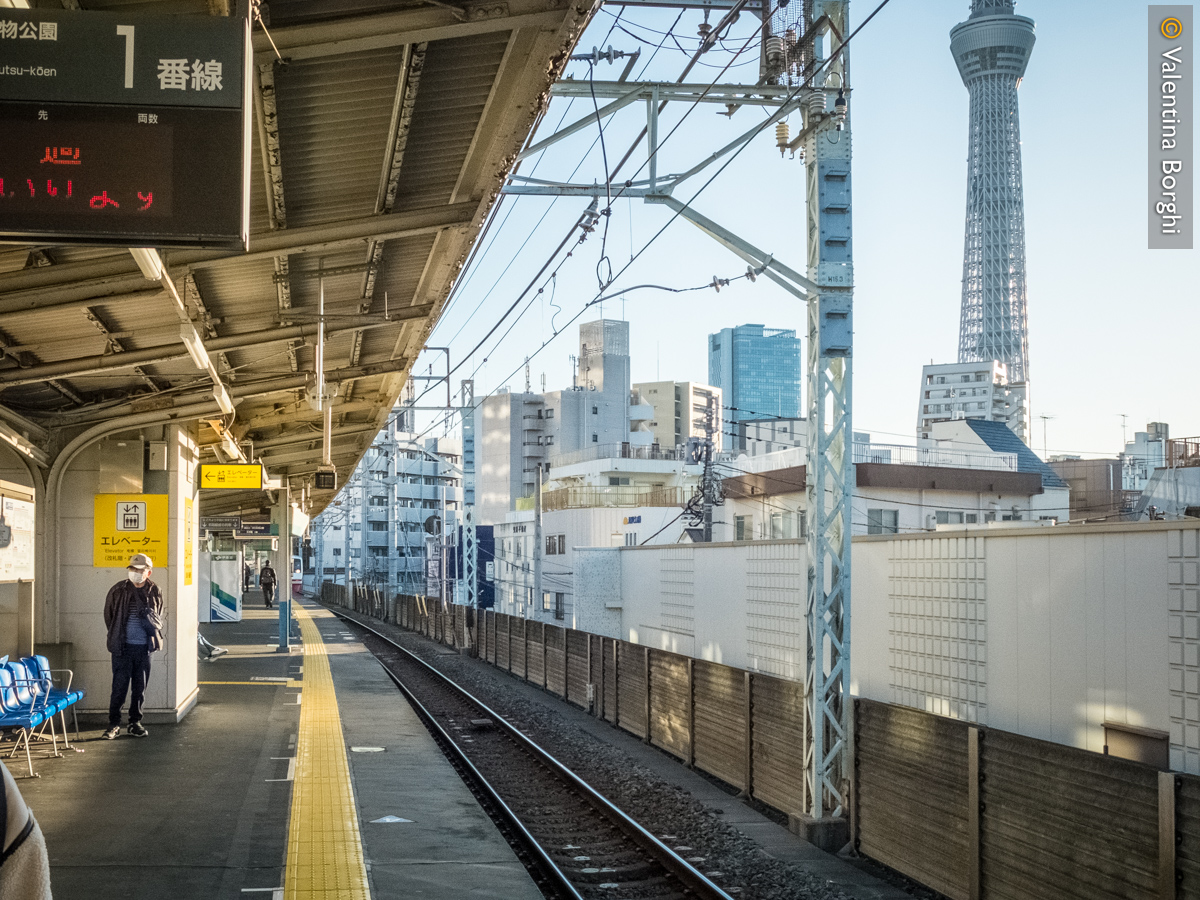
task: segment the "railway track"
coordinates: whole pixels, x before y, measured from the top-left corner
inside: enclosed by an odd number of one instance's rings
[[[580,900],[674,900],[733,900],[730,896],[508,722],[448,678],[374,628],[356,619],[339,614],[340,619],[370,635],[366,643],[410,702],[459,773],[504,834],[547,897]]]

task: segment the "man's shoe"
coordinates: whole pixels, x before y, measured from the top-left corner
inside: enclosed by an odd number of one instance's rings
[[[108,728],[102,735],[103,739],[108,740],[114,740],[119,735],[120,731],[119,725],[115,725]]]
[[[219,657],[227,654],[227,649],[218,647],[213,647],[209,654],[209,659],[215,659]]]
[[[131,724],[128,728],[128,732],[131,736],[140,737],[144,737],[148,735],[148,731],[140,722]]]

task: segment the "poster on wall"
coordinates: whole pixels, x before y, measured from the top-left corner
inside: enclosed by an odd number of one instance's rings
[[[150,557],[156,569],[169,566],[169,525],[168,496],[164,494],[95,494],[94,499],[94,541],[93,566],[109,568],[126,567],[133,554],[144,553]]]
[[[4,496],[0,500],[0,582],[10,582],[19,580],[32,580],[34,576],[34,503]]]
[[[195,530],[193,515],[193,498],[185,498],[184,569],[184,586],[190,586],[193,582]]]

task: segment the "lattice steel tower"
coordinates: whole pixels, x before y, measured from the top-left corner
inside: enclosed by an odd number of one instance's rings
[[[1033,19],[1014,15],[1014,0],[972,0],[970,18],[951,30],[951,49],[970,98],[970,134],[959,354],[959,363],[998,360],[1007,364],[1010,382],[1028,381],[1025,242],[1020,131],[1017,93],[1035,40]]]

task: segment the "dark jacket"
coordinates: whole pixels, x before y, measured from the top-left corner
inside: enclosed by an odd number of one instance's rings
[[[138,604],[140,614],[145,621],[146,630],[150,638],[149,648],[152,653],[163,648],[164,603],[160,589],[154,582],[147,580],[141,590],[126,579],[112,586],[106,598],[104,608],[104,619],[107,629],[107,647],[110,653],[121,653],[125,642],[125,626],[132,604]],[[140,594],[145,594],[145,600],[141,601]]]
[[[269,585],[273,586],[277,584],[277,580],[275,572],[269,564],[265,564],[260,571],[259,578],[259,585],[265,587]]]

